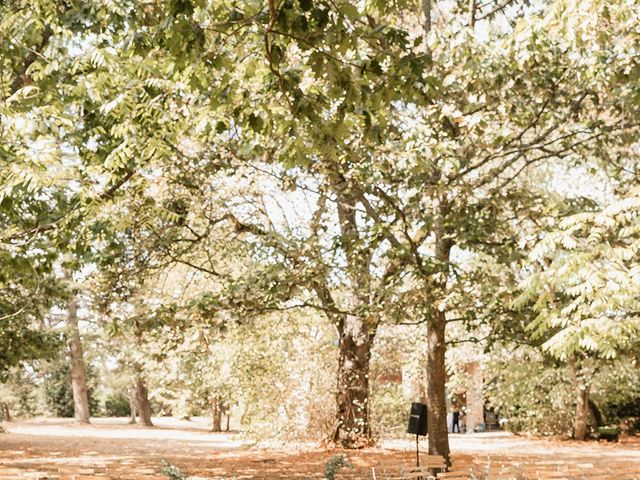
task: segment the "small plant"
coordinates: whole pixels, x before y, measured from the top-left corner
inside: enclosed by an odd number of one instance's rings
[[[171,480],[186,480],[187,476],[176,466],[164,460],[162,461],[163,467],[161,473],[166,476]]]
[[[343,468],[351,468],[355,467],[348,461],[347,455],[343,454],[338,454],[340,455],[335,455],[328,459],[324,466],[325,479],[330,480],[334,480],[337,473]]]

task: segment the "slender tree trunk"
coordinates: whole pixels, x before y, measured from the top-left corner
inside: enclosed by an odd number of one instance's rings
[[[151,427],[153,424],[151,418],[151,410],[148,396],[148,392],[143,380],[141,367],[137,367],[137,371],[134,377],[134,380],[139,417],[143,425]]]
[[[369,393],[369,368],[371,353],[371,339],[368,332],[364,331],[362,319],[346,318],[347,326],[344,321],[339,328],[340,336],[339,357],[336,400],[336,424],[333,434],[333,442],[347,448],[362,448],[373,444],[373,440],[370,422]]]
[[[476,21],[477,5],[476,0],[469,0],[469,26],[473,28],[474,26],[475,28]]]
[[[137,394],[133,391],[132,394],[128,396],[129,403],[130,409],[130,418],[129,423],[131,424],[136,424],[137,409],[135,395]]]
[[[572,358],[568,361],[571,373],[572,382],[576,396],[576,406],[574,422],[574,438],[581,441],[585,440],[587,436],[587,431],[589,412],[589,388],[579,378],[578,366],[576,364],[576,360]]]
[[[481,368],[479,362],[469,362],[466,367],[467,382],[466,403],[467,408],[465,413],[466,427],[467,431],[472,432],[481,425],[485,424],[483,385],[483,378]]]
[[[2,403],[2,408],[4,420],[5,421],[9,422],[13,420],[12,419],[10,411],[9,404],[5,402]]]
[[[78,326],[77,305],[75,298],[69,300],[68,309],[68,331],[69,335],[68,346],[74,406],[74,415],[77,422],[88,424],[90,421],[90,415],[88,399],[88,392],[83,354],[83,350]]]
[[[224,408],[224,404],[218,395],[217,400],[217,406],[216,427],[216,431],[221,432],[222,430],[222,419]]]
[[[585,440],[587,436],[587,429],[589,409],[588,402],[589,396],[589,392],[588,388],[581,385],[576,393],[576,413],[574,431],[575,440]]]
[[[437,306],[433,304],[433,313],[428,323],[427,340],[427,359],[428,363],[427,384],[429,454],[442,456],[446,460],[447,467],[451,466],[446,407],[446,365],[445,361],[446,347],[446,314]],[[445,223],[448,207],[445,200],[441,199],[439,207],[439,215],[434,223],[435,241],[435,257],[440,264],[441,269],[432,286],[435,293],[435,299],[446,294],[449,259],[452,243],[447,234]]]
[[[229,410],[227,410],[226,417],[226,432],[229,432],[230,428],[230,414]]]
[[[421,4],[422,12],[424,18],[424,22],[423,26],[425,39],[425,42],[427,37],[431,30],[432,25],[431,20],[432,0],[422,0]]]
[[[223,407],[219,396],[214,396],[211,401],[212,411],[212,432],[218,432],[222,431],[222,413]]]
[[[428,326],[428,371],[427,376],[428,422],[429,454],[443,456],[450,467],[450,451],[448,437],[446,402],[446,376],[445,355],[446,351],[445,336],[446,321],[444,312],[437,311]]]
[[[211,408],[211,420],[212,422],[211,427],[211,431],[213,432],[220,431],[216,429],[217,408],[217,395],[216,397],[212,397],[210,400]]]
[[[588,400],[589,410],[591,414],[593,414],[594,419],[596,424],[596,427],[600,427],[604,425],[602,414],[596,404],[590,399]]]

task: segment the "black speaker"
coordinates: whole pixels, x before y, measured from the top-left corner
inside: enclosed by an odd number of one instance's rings
[[[427,419],[427,405],[420,403],[411,403],[411,409],[409,419],[408,428],[407,432],[411,434],[419,435],[423,436],[427,435],[428,426]]]

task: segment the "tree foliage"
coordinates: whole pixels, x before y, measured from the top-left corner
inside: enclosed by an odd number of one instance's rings
[[[277,384],[246,383],[244,364],[274,371],[291,359],[263,355],[256,333],[278,318],[288,325],[264,345],[295,356],[295,340],[312,323],[332,325],[338,342],[333,440],[352,447],[371,443],[369,367],[380,326],[411,322],[425,327],[431,453],[450,455],[446,435],[446,350],[456,321],[494,341],[530,341],[562,360],[577,356],[609,358],[637,347],[637,189],[624,187],[625,181],[636,184],[639,87],[637,4],[623,1],[446,2],[431,10],[431,2],[330,1],[170,1],[149,3],[41,0],[0,3],[0,264],[0,337],[7,346],[0,355],[0,371],[45,352],[52,343],[42,322],[49,309],[65,300],[59,272],[64,268],[93,281],[92,307],[110,320],[111,336],[132,340],[119,359],[143,372],[146,362],[160,370],[169,349],[190,353],[173,365],[175,386],[188,385],[202,396],[276,395]],[[559,191],[554,184],[563,173],[594,169],[617,184],[601,200]],[[519,283],[523,294],[513,302],[512,287]],[[248,353],[242,341],[259,344]],[[215,377],[229,367],[235,373]]]

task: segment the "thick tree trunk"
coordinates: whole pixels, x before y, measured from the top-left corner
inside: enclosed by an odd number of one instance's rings
[[[134,377],[134,380],[139,417],[143,425],[151,427],[153,424],[151,418],[151,410],[148,396],[148,392],[143,380],[142,375],[141,368],[137,368],[137,371]]]
[[[5,402],[3,402],[2,407],[2,409],[4,421],[10,422],[12,419],[10,411],[9,404]]]
[[[336,424],[333,434],[333,442],[347,448],[361,448],[372,445],[374,441],[372,435],[370,421],[369,394],[369,371],[371,340],[367,332],[363,331],[363,321],[359,319],[346,318],[347,327],[341,322],[340,335],[339,357],[336,400]]]
[[[587,436],[587,429],[589,414],[589,388],[580,379],[577,365],[575,359],[570,359],[569,364],[573,384],[576,397],[576,406],[574,422],[574,438],[581,441],[585,440]]]
[[[69,335],[68,346],[74,406],[74,415],[77,422],[90,424],[90,415],[88,399],[88,391],[81,339],[78,326],[77,305],[75,298],[69,301],[68,308],[68,331]]]
[[[446,351],[445,336],[446,321],[444,313],[437,310],[428,327],[428,371],[427,375],[428,423],[429,455],[439,455],[445,458],[448,466],[451,464],[448,437],[446,402],[446,378],[445,355]]]
[[[356,205],[365,198],[363,193],[358,194],[342,174],[338,173],[332,177],[332,187],[337,199],[336,205],[340,227],[341,240],[346,258],[350,289],[346,304],[350,314],[333,314],[340,337],[336,398],[336,423],[332,437],[334,442],[346,448],[362,448],[374,444],[370,422],[369,389],[369,365],[373,340],[377,323],[365,315],[371,300],[371,263],[372,251],[362,247],[356,214]],[[333,304],[333,298],[328,303],[325,298],[324,303]]]

